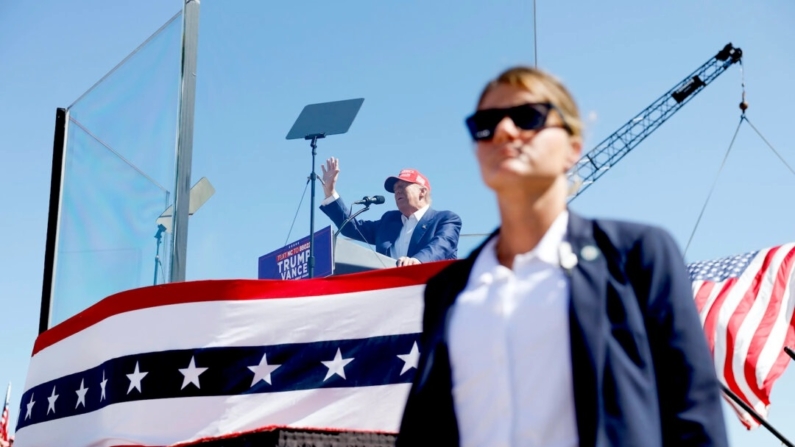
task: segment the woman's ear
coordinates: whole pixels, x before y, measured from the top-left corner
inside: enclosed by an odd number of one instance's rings
[[[577,162],[582,156],[582,141],[581,137],[577,136],[571,136],[569,142],[570,140],[570,149],[568,153],[567,160],[567,171],[574,167]]]

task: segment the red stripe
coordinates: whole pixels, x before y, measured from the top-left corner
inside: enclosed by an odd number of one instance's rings
[[[787,353],[783,350],[784,346],[795,347],[795,313],[794,311],[788,326],[784,342],[784,345],[779,348],[779,355],[763,383],[763,389],[769,396],[770,394],[774,383],[783,373],[786,368],[792,360]],[[791,269],[786,275],[788,280],[792,273]],[[790,294],[792,295],[795,291],[791,289]],[[795,288],[795,284],[791,284],[791,288]],[[784,300],[790,297],[783,297]]]
[[[39,335],[34,345],[33,355],[46,348],[109,317],[126,312],[167,305],[201,302],[235,300],[252,300],[320,296],[404,287],[423,284],[455,261],[441,261],[421,265],[386,269],[362,273],[302,280],[205,280],[152,286],[125,291],[110,296]]]
[[[745,378],[749,386],[765,406],[769,406],[769,390],[765,390],[759,387],[756,371],[759,358],[763,350],[779,314],[783,300],[783,294],[786,289],[795,256],[795,248],[790,250],[775,271],[775,281],[769,297],[769,301],[764,315],[752,339],[744,366]],[[783,346],[775,348],[779,351],[783,351]]]
[[[783,373],[786,368],[792,360],[786,352],[782,348],[779,355],[771,369],[770,373],[763,383],[763,389],[769,395],[772,390],[772,387],[774,383]],[[793,313],[793,317],[790,322],[785,340],[785,346],[791,346],[795,345],[795,313]]]
[[[737,277],[732,277],[725,282],[721,290],[712,305],[709,309],[704,324],[704,331],[709,345],[710,351],[714,353],[714,349],[716,333],[716,328],[719,312],[723,304],[723,303],[737,281]]]
[[[753,304],[755,297],[758,295],[762,280],[771,266],[772,260],[779,247],[775,247],[767,253],[761,267],[756,273],[748,288],[731,316],[727,325],[726,334],[726,356],[723,362],[723,374],[726,385],[742,399],[752,407],[754,406],[748,399],[740,389],[733,374],[732,361],[737,354],[735,351],[735,339],[739,328]]]
[[[711,281],[704,281],[697,292],[695,297],[695,301],[697,308],[698,312],[701,313],[713,289],[714,289],[715,283]]]

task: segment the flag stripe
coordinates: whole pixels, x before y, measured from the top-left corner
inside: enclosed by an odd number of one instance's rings
[[[715,356],[715,344],[718,337],[717,329],[718,321],[718,317],[722,307],[722,305],[726,298],[731,292],[737,280],[736,278],[728,279],[715,296],[714,300],[710,307],[708,308],[704,322],[704,330],[710,349]],[[721,364],[717,357],[713,357],[716,365]]]
[[[745,382],[766,407],[770,404],[769,395],[760,384],[764,378],[760,380],[757,376],[758,361],[762,352],[762,349],[768,340],[774,324],[782,308],[786,310],[786,305],[782,306],[783,291],[786,288],[795,255],[795,248],[787,252],[782,261],[778,263],[768,275],[772,280],[765,283],[771,288],[770,293],[759,293],[757,301],[761,304],[767,304],[764,314],[760,321],[754,321],[753,325],[756,329],[752,337],[746,337],[741,333],[741,339],[749,340],[746,360],[739,365],[744,369]]]
[[[714,288],[714,282],[696,281],[693,284],[693,289],[696,291],[695,296],[695,300],[697,311],[701,314],[705,304],[709,298]]]
[[[245,299],[238,301],[228,294],[226,301],[197,302],[143,309],[115,315],[61,341],[56,345],[35,354],[31,359],[25,390],[42,383],[99,365],[108,359],[161,350],[179,350],[206,347],[258,346],[274,344],[307,343],[339,339],[355,339],[420,332],[424,284],[395,288],[328,296],[261,300]],[[244,281],[244,287],[234,287],[235,280],[205,283],[205,293],[220,297],[227,290],[241,289],[255,285],[267,292],[270,284]],[[63,353],[70,353],[70,360],[65,363]],[[147,289],[140,289],[139,294],[145,294]]]
[[[743,322],[750,311],[759,293],[771,271],[775,270],[775,259],[778,249],[771,250],[766,253],[761,267],[754,276],[749,288],[744,288],[745,291],[734,310],[729,316],[725,331],[726,337],[725,346],[724,375],[727,385],[739,396],[745,400],[753,403],[754,408],[761,401],[760,396],[756,395],[744,380],[738,380],[734,373],[735,366],[739,365],[739,371],[742,371],[742,365],[745,361],[747,351],[738,348],[738,332]]]
[[[233,281],[217,280],[195,281],[148,287],[121,292],[106,298],[85,310],[48,330],[38,336],[34,345],[33,354],[114,315],[137,310],[179,304],[223,300],[230,296],[234,296],[236,300],[293,298],[309,296],[323,296],[393,288],[422,284],[454,261],[440,261],[426,264],[332,277],[290,281],[270,280],[237,280]]]
[[[743,297],[746,291],[752,284],[755,276],[761,269],[765,260],[763,253],[754,257],[748,265],[744,274],[736,278],[731,278],[726,281],[727,287],[725,293],[718,297],[709,312],[707,319],[707,327],[712,326],[710,333],[714,333],[714,363],[717,371],[724,382],[733,391],[739,391],[740,397],[745,398],[741,390],[736,389],[736,383],[732,383],[734,379],[725,377],[725,369],[728,357],[733,354],[727,349],[727,329],[729,321]]]
[[[409,384],[360,388],[333,388],[235,396],[209,396],[157,400],[155,408],[151,401],[145,400],[110,406],[102,410],[25,427],[17,432],[17,446],[94,447],[116,447],[124,445],[160,446],[217,436],[221,433],[237,433],[255,430],[267,425],[300,428],[333,427],[340,430],[354,430],[396,433],[403,408],[394,402],[404,402],[410,389]]]
[[[26,391],[21,398],[21,403],[36,402],[30,412],[20,412],[17,429],[58,419],[101,410],[110,405],[122,404],[133,401],[202,396],[225,396],[292,391],[322,388],[366,387],[405,383],[411,383],[415,369],[403,372],[404,362],[397,355],[408,354],[419,339],[419,333],[351,340],[338,340],[310,343],[249,347],[212,348],[144,353],[112,359],[96,367],[47,382]],[[269,374],[270,384],[262,380],[252,383],[256,377],[250,367],[255,368],[260,362],[264,354],[268,365],[281,365]],[[343,359],[352,359],[343,369],[344,377],[332,373],[323,362],[333,361],[338,349]],[[195,367],[209,367],[197,377],[200,388],[193,383],[185,383],[185,375],[179,371],[189,367],[192,358]],[[136,371],[147,374],[140,380],[140,387],[134,387],[129,375]],[[88,387],[81,406],[76,391]],[[59,395],[51,406],[47,397]],[[99,384],[106,379],[104,396]]]
[[[785,335],[780,343],[773,344],[769,342],[769,346],[773,346],[777,348],[774,352],[776,359],[766,377],[763,383],[763,388],[768,395],[770,394],[774,381],[779,378],[792,360],[783,350],[783,346],[795,346],[795,290],[793,278],[795,277],[795,272],[790,271],[789,276],[790,280],[787,288],[785,291],[785,298],[788,302],[787,311],[787,317],[783,320],[787,322],[786,326],[783,325],[782,331]]]

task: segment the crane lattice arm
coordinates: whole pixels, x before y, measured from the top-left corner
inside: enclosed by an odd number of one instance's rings
[[[580,159],[572,170],[572,174],[576,174],[582,183],[577,192],[569,198],[569,202],[581,194],[620,160],[704,88],[733,64],[741,61],[742,50],[734,47],[729,43],[712,58],[613,133]]]

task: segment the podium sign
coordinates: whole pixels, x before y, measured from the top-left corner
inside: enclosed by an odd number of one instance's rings
[[[258,261],[258,279],[303,279],[309,277],[309,235],[282,248],[281,248],[260,257]],[[331,225],[315,232],[315,277],[331,276],[333,263],[332,254],[332,236]]]

